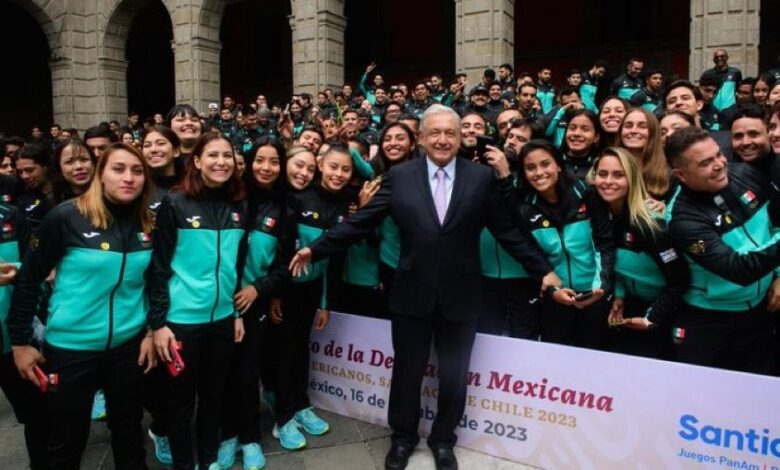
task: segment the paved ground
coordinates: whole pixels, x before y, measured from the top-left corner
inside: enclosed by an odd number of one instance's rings
[[[267,426],[262,444],[268,460],[267,469],[300,470],[382,470],[385,455],[390,445],[388,429],[322,411],[320,415],[331,423],[331,431],[324,436],[308,439],[308,449],[297,452],[283,451],[270,433],[271,420],[264,414],[263,421]],[[10,406],[0,393],[0,469],[9,470],[26,469],[27,460],[21,427],[17,424]],[[82,470],[107,470],[115,468],[109,444],[110,435],[105,423],[93,423],[90,439],[82,460]],[[456,452],[462,470],[532,470],[532,468],[457,447]],[[431,470],[435,468],[430,451],[422,444],[417,450],[410,461],[409,470]],[[147,440],[148,462],[151,470],[166,469],[154,460],[151,442]],[[232,469],[241,469],[240,457]]]

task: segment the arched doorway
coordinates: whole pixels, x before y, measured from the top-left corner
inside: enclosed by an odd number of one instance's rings
[[[646,68],[657,67],[665,71],[667,75],[674,74],[684,77],[688,76],[690,9],[690,0],[663,0],[639,2],[627,2],[623,0],[584,0],[577,2],[565,2],[561,8],[552,8],[551,3],[528,0],[517,0],[515,10],[515,72],[530,72],[535,78],[537,71],[543,67],[552,68],[554,85],[560,86],[565,84],[565,78],[571,69],[588,70],[596,60],[602,59],[608,61],[611,67],[603,83],[607,88],[612,78],[624,72],[628,59],[635,57],[643,59]]]
[[[346,0],[344,13],[347,19],[345,34],[345,81],[356,86],[367,65],[373,62],[377,62],[377,73],[382,73],[387,84],[406,82],[411,88],[411,83],[435,73],[442,74],[446,81],[452,78],[455,72],[455,3],[451,0],[433,0],[429,1],[409,0]]]
[[[46,36],[36,20],[27,12],[19,6],[0,0],[0,43],[5,44],[2,71],[0,75],[0,131],[10,135],[18,135],[28,138],[33,125],[42,126],[45,133],[52,122],[52,86],[51,71],[49,65],[50,51]],[[11,45],[22,45],[22,47],[11,47]],[[71,123],[60,123],[63,127]]]
[[[254,102],[258,94],[264,94],[270,103],[287,101],[292,93],[292,34],[288,17],[291,13],[291,5],[289,0],[247,0],[230,3],[225,6],[221,23],[220,36],[222,47],[220,62],[221,86],[221,95],[230,94],[236,103],[247,105]]]
[[[152,116],[156,113],[165,113],[175,104],[174,56],[171,44],[174,36],[169,12],[160,0],[153,0],[138,10],[127,37],[126,48],[126,58],[128,62],[127,77],[127,88],[128,110],[139,113],[141,119]]]

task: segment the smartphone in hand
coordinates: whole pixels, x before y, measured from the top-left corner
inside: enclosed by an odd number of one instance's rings
[[[172,360],[166,364],[170,375],[175,378],[185,369],[185,365],[178,350],[181,350],[182,346],[180,342],[172,342],[169,348]]]

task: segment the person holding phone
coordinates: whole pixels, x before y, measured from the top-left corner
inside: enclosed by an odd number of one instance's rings
[[[198,398],[197,452],[201,468],[218,468],[217,459],[221,405],[229,364],[234,357],[235,344],[242,340],[244,332],[243,320],[233,306],[233,296],[238,286],[239,246],[243,236],[246,213],[243,184],[235,172],[235,161],[231,142],[217,132],[210,132],[203,135],[196,144],[181,183],[173,188],[163,199],[156,218],[157,229],[151,274],[150,305],[147,322],[154,331],[154,343],[158,356],[167,363],[172,363],[172,349],[176,348],[185,366],[170,382],[170,423],[168,436],[175,469],[190,470],[195,467],[190,434],[190,421],[195,409],[196,394]]]
[[[152,220],[146,209],[152,190],[148,168],[141,153],[132,146],[118,143],[109,146],[98,161],[95,177],[85,193],[56,207],[44,219],[39,230],[31,239],[14,291],[8,324],[15,364],[22,376],[38,385],[42,385],[35,371],[37,365],[47,374],[58,374],[59,390],[46,396],[49,434],[48,447],[48,469],[78,469],[90,430],[90,411],[97,388],[104,389],[113,453],[117,469],[136,469],[145,467],[142,428],[142,376],[156,365],[151,335],[145,328],[144,296],[146,285],[146,273],[151,257]],[[41,353],[32,344],[32,318],[36,314],[42,282],[55,268],[58,273],[48,308],[47,331]]]
[[[606,350],[608,305],[607,298],[612,289],[615,251],[612,236],[612,227],[607,204],[582,182],[571,178],[564,172],[564,163],[551,143],[541,140],[533,140],[522,148],[518,157],[522,170],[523,184],[528,188],[528,196],[516,210],[516,222],[533,236],[562,282],[564,291],[576,301],[571,306],[545,301],[540,311],[540,328],[542,341]]]
[[[616,329],[611,336],[612,349],[617,352],[648,357],[661,358],[668,352],[669,327],[676,314],[690,281],[689,270],[684,258],[678,254],[673,245],[661,213],[651,211],[646,201],[648,197],[639,161],[627,150],[617,147],[611,147],[604,150],[597,158],[589,176],[600,198],[607,203],[613,222],[613,237],[616,247],[615,276],[615,296],[612,302],[608,323]]]
[[[142,135],[141,142],[142,153],[146,159],[151,171],[151,176],[154,182],[154,190],[149,206],[150,213],[155,217],[164,197],[179,180],[176,163],[180,157],[180,142],[177,134],[168,128],[160,126],[145,130]],[[153,441],[155,449],[155,456],[159,462],[165,465],[173,464],[168,437],[169,417],[169,389],[167,385],[167,370],[163,367],[157,367],[144,377],[144,405],[152,417],[148,432],[149,437]]]

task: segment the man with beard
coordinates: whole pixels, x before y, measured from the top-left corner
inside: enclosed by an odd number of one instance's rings
[[[706,75],[714,78],[714,82],[720,84],[712,101],[713,107],[718,111],[722,111],[734,105],[735,103],[735,92],[738,85],[742,79],[742,74],[740,70],[734,67],[728,66],[728,54],[725,49],[719,48],[714,51],[713,56],[714,67],[705,71],[700,78],[701,82]]]
[[[488,107],[489,94],[488,89],[480,85],[475,87],[471,94],[469,102],[461,110],[460,114],[464,116],[471,113],[475,113],[480,115],[486,123],[491,122],[494,116],[494,112]]]
[[[768,205],[776,198],[768,177],[751,165],[740,163],[729,164],[708,132],[696,127],[678,129],[666,142],[665,152],[674,176],[680,183],[680,192],[668,206],[668,229],[678,253],[684,254],[691,271],[690,287],[684,295],[684,304],[672,324],[675,359],[687,363],[757,373],[771,373],[773,368],[773,314],[780,310],[780,279],[775,278],[774,273],[780,263],[780,238],[774,235],[775,221],[770,220]]]
[[[547,68],[543,68],[538,72],[536,86],[537,84],[537,89],[536,96],[540,103],[541,107],[541,112],[544,114],[548,114],[553,107],[555,102],[555,90],[551,82],[552,74],[551,69]]]
[[[643,60],[636,58],[631,58],[626,67],[626,72],[617,77],[612,83],[610,89],[610,95],[615,95],[625,100],[629,100],[634,93],[642,88],[642,81],[640,77],[643,67]]]
[[[475,112],[471,112],[463,115],[461,119],[461,144],[456,156],[465,158],[469,160],[473,160],[478,157],[477,153],[477,137],[486,135],[487,131],[487,123],[481,115]]]

